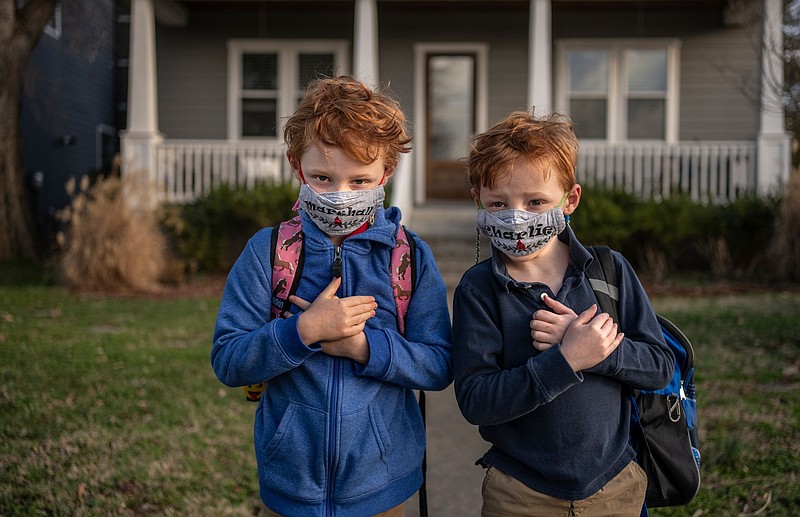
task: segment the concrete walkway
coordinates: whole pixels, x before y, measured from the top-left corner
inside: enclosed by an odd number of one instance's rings
[[[474,462],[482,456],[489,446],[479,435],[477,428],[466,421],[458,410],[452,385],[443,392],[427,392],[427,438],[428,442],[427,471],[428,514],[432,517],[479,517],[481,506],[481,486],[485,471]],[[407,225],[431,246],[448,288],[451,307],[453,291],[464,271],[475,263],[475,207],[470,203],[442,203],[418,207]],[[405,517],[415,517],[419,515],[418,503],[416,495],[407,505]],[[482,258],[488,255],[488,243],[481,244]]]

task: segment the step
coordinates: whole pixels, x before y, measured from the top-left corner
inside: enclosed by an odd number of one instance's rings
[[[438,267],[449,290],[454,289],[467,269],[475,264],[476,248],[475,207],[472,203],[439,201],[415,207],[409,227],[421,237],[431,248]],[[480,244],[481,260],[490,255],[490,245],[488,239],[481,237]]]

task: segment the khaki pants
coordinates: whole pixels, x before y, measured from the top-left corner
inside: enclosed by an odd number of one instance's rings
[[[404,517],[404,506],[405,505],[401,504],[384,512],[375,515],[374,517]],[[262,502],[262,510],[260,516],[263,517],[282,517],[280,514],[276,513],[271,510]]]
[[[516,479],[492,467],[488,468],[483,484],[482,492],[483,500],[481,517],[639,517],[643,506],[647,483],[646,475],[639,465],[632,461],[625,469],[594,494],[583,500],[573,501],[558,499],[535,491]]]

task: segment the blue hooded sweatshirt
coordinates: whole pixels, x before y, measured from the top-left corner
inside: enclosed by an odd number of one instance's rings
[[[257,232],[250,240],[229,274],[217,319],[211,356],[212,366],[221,383],[233,387],[268,381],[255,414],[254,439],[262,501],[273,511],[291,516],[361,516],[378,514],[405,501],[419,489],[422,481],[421,463],[425,446],[425,430],[413,390],[442,390],[452,382],[450,321],[446,289],[429,246],[409,231],[416,242],[415,289],[408,308],[405,336],[398,333],[395,302],[389,276],[390,253],[395,244],[396,228],[401,216],[398,208],[379,209],[369,229],[347,239],[338,247],[301,211],[305,260],[296,295],[311,303],[333,279],[334,254],[340,252],[342,263],[339,297],[373,295],[379,307],[364,329],[371,351],[367,365],[323,353],[318,343],[308,346],[302,343],[297,328],[299,309],[293,305],[291,318],[270,320],[271,284],[270,227]]]
[[[532,315],[538,310],[550,310],[541,299],[543,292],[580,314],[598,301],[585,273],[592,256],[576,239],[568,226],[558,237],[569,246],[569,264],[561,287],[556,294],[544,283],[516,281],[509,276],[499,251],[493,248],[493,257],[474,266],[465,273],[454,294],[453,355],[456,397],[462,413],[468,421],[479,426],[481,436],[493,445],[479,462],[486,467],[492,466],[519,480],[536,491],[563,500],[582,500],[595,493],[624,469],[635,456],[629,443],[630,403],[631,389],[660,389],[668,383],[673,374],[674,356],[666,344],[650,302],[633,269],[621,254],[612,252],[619,274],[619,327],[625,335],[618,347],[605,359],[593,367],[579,372],[573,371],[557,344],[540,353],[533,347],[530,326]]]

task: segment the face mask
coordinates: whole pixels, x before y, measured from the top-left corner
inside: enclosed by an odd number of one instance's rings
[[[510,257],[521,257],[534,253],[542,248],[556,235],[565,229],[566,225],[565,217],[561,208],[562,201],[558,207],[539,213],[530,212],[522,210],[510,209],[491,213],[482,208],[478,210],[477,221],[479,230],[490,239],[492,245]]]
[[[383,186],[380,185],[374,189],[364,190],[317,193],[306,184],[302,184],[298,200],[298,207],[306,211],[317,226],[328,235],[347,235],[358,229],[365,223],[372,220],[378,207],[383,201],[385,197]]]

